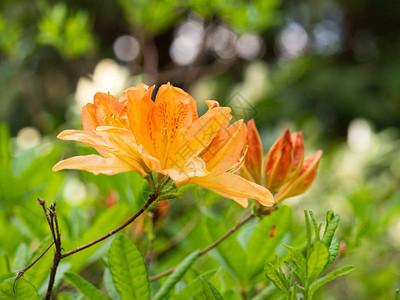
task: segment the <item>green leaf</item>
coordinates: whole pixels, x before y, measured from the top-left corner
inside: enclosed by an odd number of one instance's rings
[[[296,283],[292,288],[290,294],[290,300],[296,300],[298,299],[297,296],[298,285]]]
[[[231,273],[235,277],[241,279],[246,279],[246,263],[244,263],[246,256],[244,251],[242,247],[238,241],[236,237],[236,233],[234,233],[221,243],[217,247],[211,251],[210,255],[212,256]],[[208,238],[208,244],[212,243],[219,239],[227,233],[229,229],[222,223],[212,218],[208,217],[209,218],[204,218],[203,222],[204,230]]]
[[[396,289],[395,294],[394,300],[400,300],[400,293],[399,289]]]
[[[310,222],[307,209],[306,211],[305,209],[304,212],[306,223],[306,227],[307,245],[307,258],[308,260],[310,253],[311,255],[311,250],[312,246],[311,243],[312,235]]]
[[[15,271],[23,269],[29,262],[30,257],[30,253],[29,249],[27,245],[23,243],[21,243],[18,247],[15,255],[11,269],[11,270]]]
[[[171,297],[171,300],[189,300],[199,295],[202,291],[202,278],[207,279],[211,278],[217,271],[219,269],[215,269],[206,272],[199,276],[188,284],[181,290],[180,289],[179,293]]]
[[[354,269],[354,266],[345,266],[345,267],[333,271],[329,273],[325,276],[315,281],[310,287],[309,294],[310,299],[315,292],[315,291],[323,285],[332,280],[340,276],[344,275],[348,273]]]
[[[332,217],[328,225],[328,220],[327,223],[322,240],[326,245],[328,247],[330,247],[335,232],[339,224],[340,218],[341,217],[337,214]]]
[[[301,281],[304,285],[306,282],[306,278],[305,273],[303,273],[297,265],[289,261],[286,261],[285,263],[296,275]]]
[[[264,273],[266,277],[274,283],[274,285],[284,292],[286,294],[288,294],[290,290],[290,285],[288,281],[283,279],[282,277],[277,270],[272,264],[267,262],[264,267]]]
[[[318,225],[318,224],[314,215],[312,211],[309,211],[309,213],[311,217],[314,229],[315,237],[315,241],[319,241],[320,239],[320,231],[321,225]]]
[[[115,238],[110,247],[108,258],[110,272],[111,272],[114,284],[116,289],[119,293],[122,300],[128,299],[135,300],[150,299],[150,294],[147,270],[145,264],[144,260],[140,252],[134,243],[125,235],[120,235]]]
[[[14,278],[10,278],[0,283],[0,300],[13,300],[11,299],[19,300],[23,299],[36,300],[41,300],[33,285],[23,278],[20,278],[15,284],[15,294],[13,291]]]
[[[105,288],[107,291],[110,297],[114,300],[121,300],[121,299],[115,287],[110,270],[107,268],[106,267],[103,276],[103,281]]]
[[[64,273],[64,278],[72,284],[76,289],[90,300],[95,300],[100,299],[98,300],[108,299],[110,299],[103,294],[103,293],[90,283],[76,273],[72,272],[68,272]]]
[[[309,258],[307,262],[307,279],[309,284],[311,284],[321,273],[324,269],[329,259],[329,252],[327,247],[324,242],[319,241],[315,243]]]
[[[213,284],[206,280],[207,279],[202,278],[202,282],[203,292],[206,297],[207,300],[223,300],[222,296],[214,286]]]
[[[194,263],[198,258],[200,254],[200,250],[195,250],[182,261],[168,278],[167,280],[156,294],[154,297],[154,300],[160,300],[167,296],[169,292],[179,280],[183,277],[186,272]]]
[[[339,253],[339,247],[340,247],[339,243],[335,237],[333,237],[329,248],[329,260],[327,266],[331,265],[335,260]]]
[[[287,206],[282,206],[270,215],[263,218],[259,223],[251,237],[247,249],[247,260],[248,268],[252,276],[256,275],[260,272],[262,272],[262,266],[264,263],[272,260],[276,252],[276,248],[279,247],[282,239],[287,232],[291,224],[292,216],[291,208]],[[274,237],[270,237],[270,229],[275,225],[276,227],[276,233]]]
[[[307,264],[306,260],[301,252],[296,248],[284,245],[283,245],[288,251],[290,255],[290,257],[294,262],[297,266],[300,272],[301,272],[301,276],[298,275],[295,270],[293,270],[300,279],[305,279],[305,276],[307,272]]]

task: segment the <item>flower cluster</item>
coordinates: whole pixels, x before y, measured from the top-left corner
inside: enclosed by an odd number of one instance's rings
[[[322,150],[318,150],[311,158],[304,160],[304,142],[301,132],[295,132],[291,135],[289,129],[286,129],[282,136],[275,142],[269,151],[265,160],[264,167],[264,179],[265,187],[275,194],[275,202],[278,203],[287,198],[295,196],[305,192],[310,186],[315,178],[319,161],[322,154]],[[247,135],[248,143],[248,149],[245,161],[243,166],[240,170],[240,175],[247,179],[260,185],[263,185],[262,172],[263,150],[261,140],[253,119],[248,122],[248,131]]]
[[[65,169],[74,169],[85,170],[93,173],[110,175],[133,170],[146,178],[154,171],[159,177],[171,178],[177,187],[191,183],[204,187],[236,201],[244,207],[248,206],[248,198],[256,199],[262,206],[270,206],[274,204],[274,197],[268,189],[236,174],[244,162],[243,150],[246,146],[247,136],[247,125],[241,120],[229,125],[232,117],[230,107],[221,107],[217,101],[206,101],[209,109],[203,116],[198,116],[195,100],[187,93],[181,89],[174,87],[168,83],[160,87],[153,102],[151,97],[154,88],[141,84],[124,91],[119,99],[104,93],[95,93],[94,102],[83,107],[81,113],[83,130],[65,130],[58,135],[59,139],[80,141],[94,148],[100,155],[75,156],[59,162],[53,167],[54,171]]]

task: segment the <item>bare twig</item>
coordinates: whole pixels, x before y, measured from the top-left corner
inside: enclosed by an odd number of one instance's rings
[[[54,285],[55,279],[56,274],[59,263],[62,257],[61,254],[62,249],[61,246],[61,239],[59,231],[57,216],[56,211],[56,205],[54,202],[50,207],[49,211],[50,223],[50,228],[52,232],[52,234],[54,238],[54,242],[56,250],[54,254],[52,267],[51,268],[49,281],[45,299],[48,300],[50,299],[52,290]]]
[[[107,238],[121,230],[131,223],[138,217],[156,200],[158,196],[158,194],[151,194],[150,193],[149,198],[147,201],[143,206],[136,214],[126,221],[124,223],[105,235],[101,237],[86,244],[69,251],[65,253],[61,256],[62,259],[71,255],[87,248],[97,243],[102,241]]]
[[[216,247],[222,242],[236,231],[242,226],[250,220],[256,216],[252,213],[248,215],[248,216],[238,223],[223,236],[222,237],[200,252],[200,256],[204,255]],[[154,281],[159,279],[172,273],[175,269],[175,267],[168,270],[154,276],[149,277],[149,281]]]
[[[17,275],[14,281],[13,288],[14,294],[15,292],[15,286],[16,282],[19,278],[23,277],[24,273],[33,266],[36,262],[40,260],[44,255],[51,247],[54,243],[54,239],[39,256],[26,267],[23,269],[18,271]]]

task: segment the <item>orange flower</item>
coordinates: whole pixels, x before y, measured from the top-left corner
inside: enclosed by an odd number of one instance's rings
[[[276,193],[275,200],[278,203],[286,198],[298,195],[306,191],[312,183],[316,175],[318,163],[322,154],[321,150],[317,151],[310,159],[304,161],[304,141],[301,132],[296,132],[291,135],[289,129],[286,129],[282,136],[276,141],[269,151],[264,164],[265,187]],[[241,176],[262,185],[261,173],[262,161],[262,146],[261,141],[253,120],[250,120],[248,124],[249,128],[247,136],[248,148],[243,168],[239,171]]]
[[[209,109],[202,117],[198,117],[195,100],[183,90],[173,87],[169,83],[160,87],[153,103],[151,97],[154,88],[142,84],[124,91],[119,100],[107,94],[97,93],[93,104],[86,105],[82,110],[82,118],[83,130],[66,130],[59,134],[59,139],[81,141],[96,149],[100,155],[77,156],[61,161],[53,167],[54,171],[65,169],[76,169],[85,170],[96,174],[100,173],[110,175],[122,172],[135,171],[145,177],[152,171],[169,176],[178,187],[188,183],[195,183],[237,201],[243,206],[247,206],[247,198],[254,198],[264,205],[273,205],[273,196],[268,190],[232,173],[232,167],[235,171],[239,166],[238,161],[243,160],[241,152],[246,142],[247,127],[241,120],[227,127],[231,119],[230,108],[222,107],[215,101],[208,101]]]

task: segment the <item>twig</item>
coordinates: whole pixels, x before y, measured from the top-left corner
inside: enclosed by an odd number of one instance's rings
[[[59,263],[62,257],[61,252],[62,251],[61,244],[61,239],[59,231],[57,216],[56,211],[56,204],[54,203],[50,206],[49,213],[52,233],[55,238],[54,241],[56,250],[54,254],[52,267],[51,268],[50,276],[47,290],[45,299],[48,300],[50,299],[52,290],[54,285],[55,279],[56,274]]]
[[[156,200],[158,196],[158,193],[154,194],[150,194],[148,199],[147,201],[143,206],[136,214],[126,221],[124,223],[105,235],[84,245],[81,246],[62,254],[60,259],[62,259],[71,255],[87,248],[97,243],[102,241],[107,238],[121,230],[131,223],[138,217]]]
[[[18,271],[17,275],[14,281],[13,288],[14,294],[15,292],[15,285],[17,280],[23,276],[26,271],[32,267],[35,263],[41,259],[44,255],[51,247],[54,243],[54,239],[39,256],[26,267],[23,269]]]
[[[200,256],[204,255],[216,247],[222,242],[236,231],[242,226],[250,220],[256,216],[252,213],[248,215],[248,216],[238,223],[230,230],[223,236],[212,244],[200,252]],[[154,276],[149,277],[149,281],[154,281],[159,279],[172,273],[175,269],[175,267],[168,270]]]

